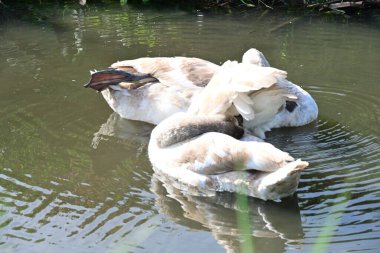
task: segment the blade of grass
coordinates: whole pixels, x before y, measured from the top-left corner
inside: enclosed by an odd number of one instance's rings
[[[245,253],[253,253],[254,251],[254,246],[251,233],[252,230],[251,225],[250,217],[249,216],[248,199],[247,195],[237,194],[237,203],[240,208],[241,209],[237,211],[237,222],[240,233],[240,252]]]
[[[344,211],[348,205],[351,194],[347,193],[337,197],[334,204],[331,208],[329,213],[323,225],[323,229],[320,233],[316,240],[311,252],[314,253],[322,253],[327,252],[329,244],[330,244],[334,235],[335,231],[339,225],[343,216]],[[336,203],[336,202],[343,197],[346,200],[339,202],[341,203]]]
[[[245,253],[254,253],[254,243],[252,239],[252,230],[250,218],[249,213],[248,196],[245,194],[236,194],[237,199],[236,199],[239,210],[237,210],[237,222],[238,228],[240,232],[240,252]],[[240,193],[248,193],[248,186],[240,185],[244,189],[240,189]],[[236,163],[235,166],[237,170],[242,170],[244,166],[242,163]]]

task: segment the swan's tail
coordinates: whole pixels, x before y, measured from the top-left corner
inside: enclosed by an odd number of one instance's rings
[[[299,159],[289,163],[276,171],[271,173],[263,174],[261,180],[259,187],[259,191],[263,199],[280,199],[289,196],[293,195],[297,189],[299,181],[300,176],[300,172],[306,168],[309,164],[308,162],[302,161]]]
[[[227,173],[208,176],[213,179],[216,185],[217,191],[224,191],[237,192],[265,200],[273,200],[277,201],[285,197],[293,195],[297,189],[300,176],[300,172],[308,166],[308,163],[300,160],[291,162],[274,172],[261,172],[257,171],[253,172],[241,171],[232,171]]]

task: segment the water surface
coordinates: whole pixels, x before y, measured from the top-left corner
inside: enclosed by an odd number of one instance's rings
[[[282,13],[242,13],[234,14],[188,13],[176,10],[142,10],[112,6],[52,6],[41,9],[36,15],[43,15],[45,19],[10,19],[0,24],[0,252],[129,252],[242,252],[242,246],[260,252],[377,252],[380,245],[380,121],[378,71],[380,64],[380,14],[364,19],[348,19],[330,17],[298,16]],[[251,199],[241,202],[232,194],[221,194],[215,197],[194,196],[179,190],[153,173],[147,155],[146,148],[152,126],[122,119],[112,112],[100,95],[81,87],[87,80],[91,69],[102,69],[119,60],[148,56],[192,56],[204,58],[219,64],[227,59],[238,60],[250,46],[262,50],[272,65],[288,71],[290,80],[301,85],[315,97],[320,109],[319,120],[305,127],[274,130],[268,135],[268,141],[311,164],[302,175],[299,189],[296,196],[279,203]],[[239,219],[243,219],[249,226],[241,227]]]

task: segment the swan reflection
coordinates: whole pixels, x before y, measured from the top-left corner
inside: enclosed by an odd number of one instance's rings
[[[175,181],[160,174],[154,173],[152,176],[151,189],[156,195],[156,206],[161,214],[162,213],[170,220],[189,228],[202,230],[206,229],[210,231],[219,244],[223,246],[226,252],[241,252],[241,246],[242,240],[248,240],[252,245],[254,252],[284,252],[286,247],[297,247],[302,243],[304,235],[302,227],[299,206],[296,198],[288,198],[279,203],[271,201],[264,201],[253,198],[243,199],[248,202],[246,206],[235,194],[225,193],[199,192],[197,189],[182,185]],[[239,219],[242,217],[249,222],[249,234],[246,234],[246,229],[239,227]]]
[[[130,120],[125,119],[121,118],[118,114],[114,112],[109,117],[106,122],[101,125],[99,130],[94,135],[91,145],[96,150],[102,140],[106,140],[111,137],[114,137],[123,140],[128,140],[128,141],[136,144],[140,147],[146,147],[149,141],[150,134],[154,126],[146,123]]]

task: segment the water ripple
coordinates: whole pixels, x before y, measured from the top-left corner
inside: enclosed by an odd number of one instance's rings
[[[11,25],[0,33],[0,67],[2,91],[0,95],[0,164],[0,250],[6,252],[119,252],[123,251],[174,252],[200,247],[204,251],[241,252],[240,243],[251,239],[257,252],[316,252],[315,247],[329,244],[328,251],[342,251],[377,252],[380,233],[380,156],[380,149],[378,120],[380,116],[377,88],[380,37],[377,26],[355,23],[351,20],[344,22],[323,22],[324,18],[304,16],[284,26],[278,26],[294,17],[285,14],[255,15],[250,12],[245,13],[220,15],[174,11],[139,10],[117,7],[109,9],[89,4],[88,8],[77,8],[65,4],[65,11],[53,3],[54,9],[40,25]],[[290,80],[311,83],[304,86],[316,99],[320,109],[320,118],[308,126],[275,130],[268,134],[268,141],[295,156],[311,163],[302,175],[297,196],[277,203],[248,199],[246,207],[231,194],[222,194],[212,198],[196,196],[174,189],[172,183],[157,179],[147,158],[146,147],[152,126],[120,119],[112,113],[101,97],[81,88],[76,81],[88,78],[88,69],[105,67],[117,60],[147,56],[166,56],[179,55],[200,57],[220,63],[228,59],[240,59],[242,52],[250,47],[256,47],[263,51],[272,65],[288,71]],[[243,230],[236,219],[239,215],[247,218],[248,230]]]
[[[360,245],[364,252],[375,252],[376,246],[375,242],[380,236],[380,221],[375,214],[380,212],[380,150],[380,144],[377,129],[371,127],[379,116],[378,99],[372,94],[367,91],[360,92],[349,86],[344,90],[335,87],[319,86],[310,89],[320,105],[320,118],[315,124],[298,129],[283,129],[275,130],[269,134],[268,141],[295,156],[310,162],[310,167],[302,173],[298,194],[302,208],[302,214],[307,221],[304,225],[306,250],[311,249],[316,245],[329,244],[329,249],[339,249],[343,243]],[[347,108],[354,114],[360,114],[360,120],[347,112]],[[357,128],[367,130],[358,132]],[[369,226],[376,229],[368,229]],[[364,245],[368,245],[365,251]]]

